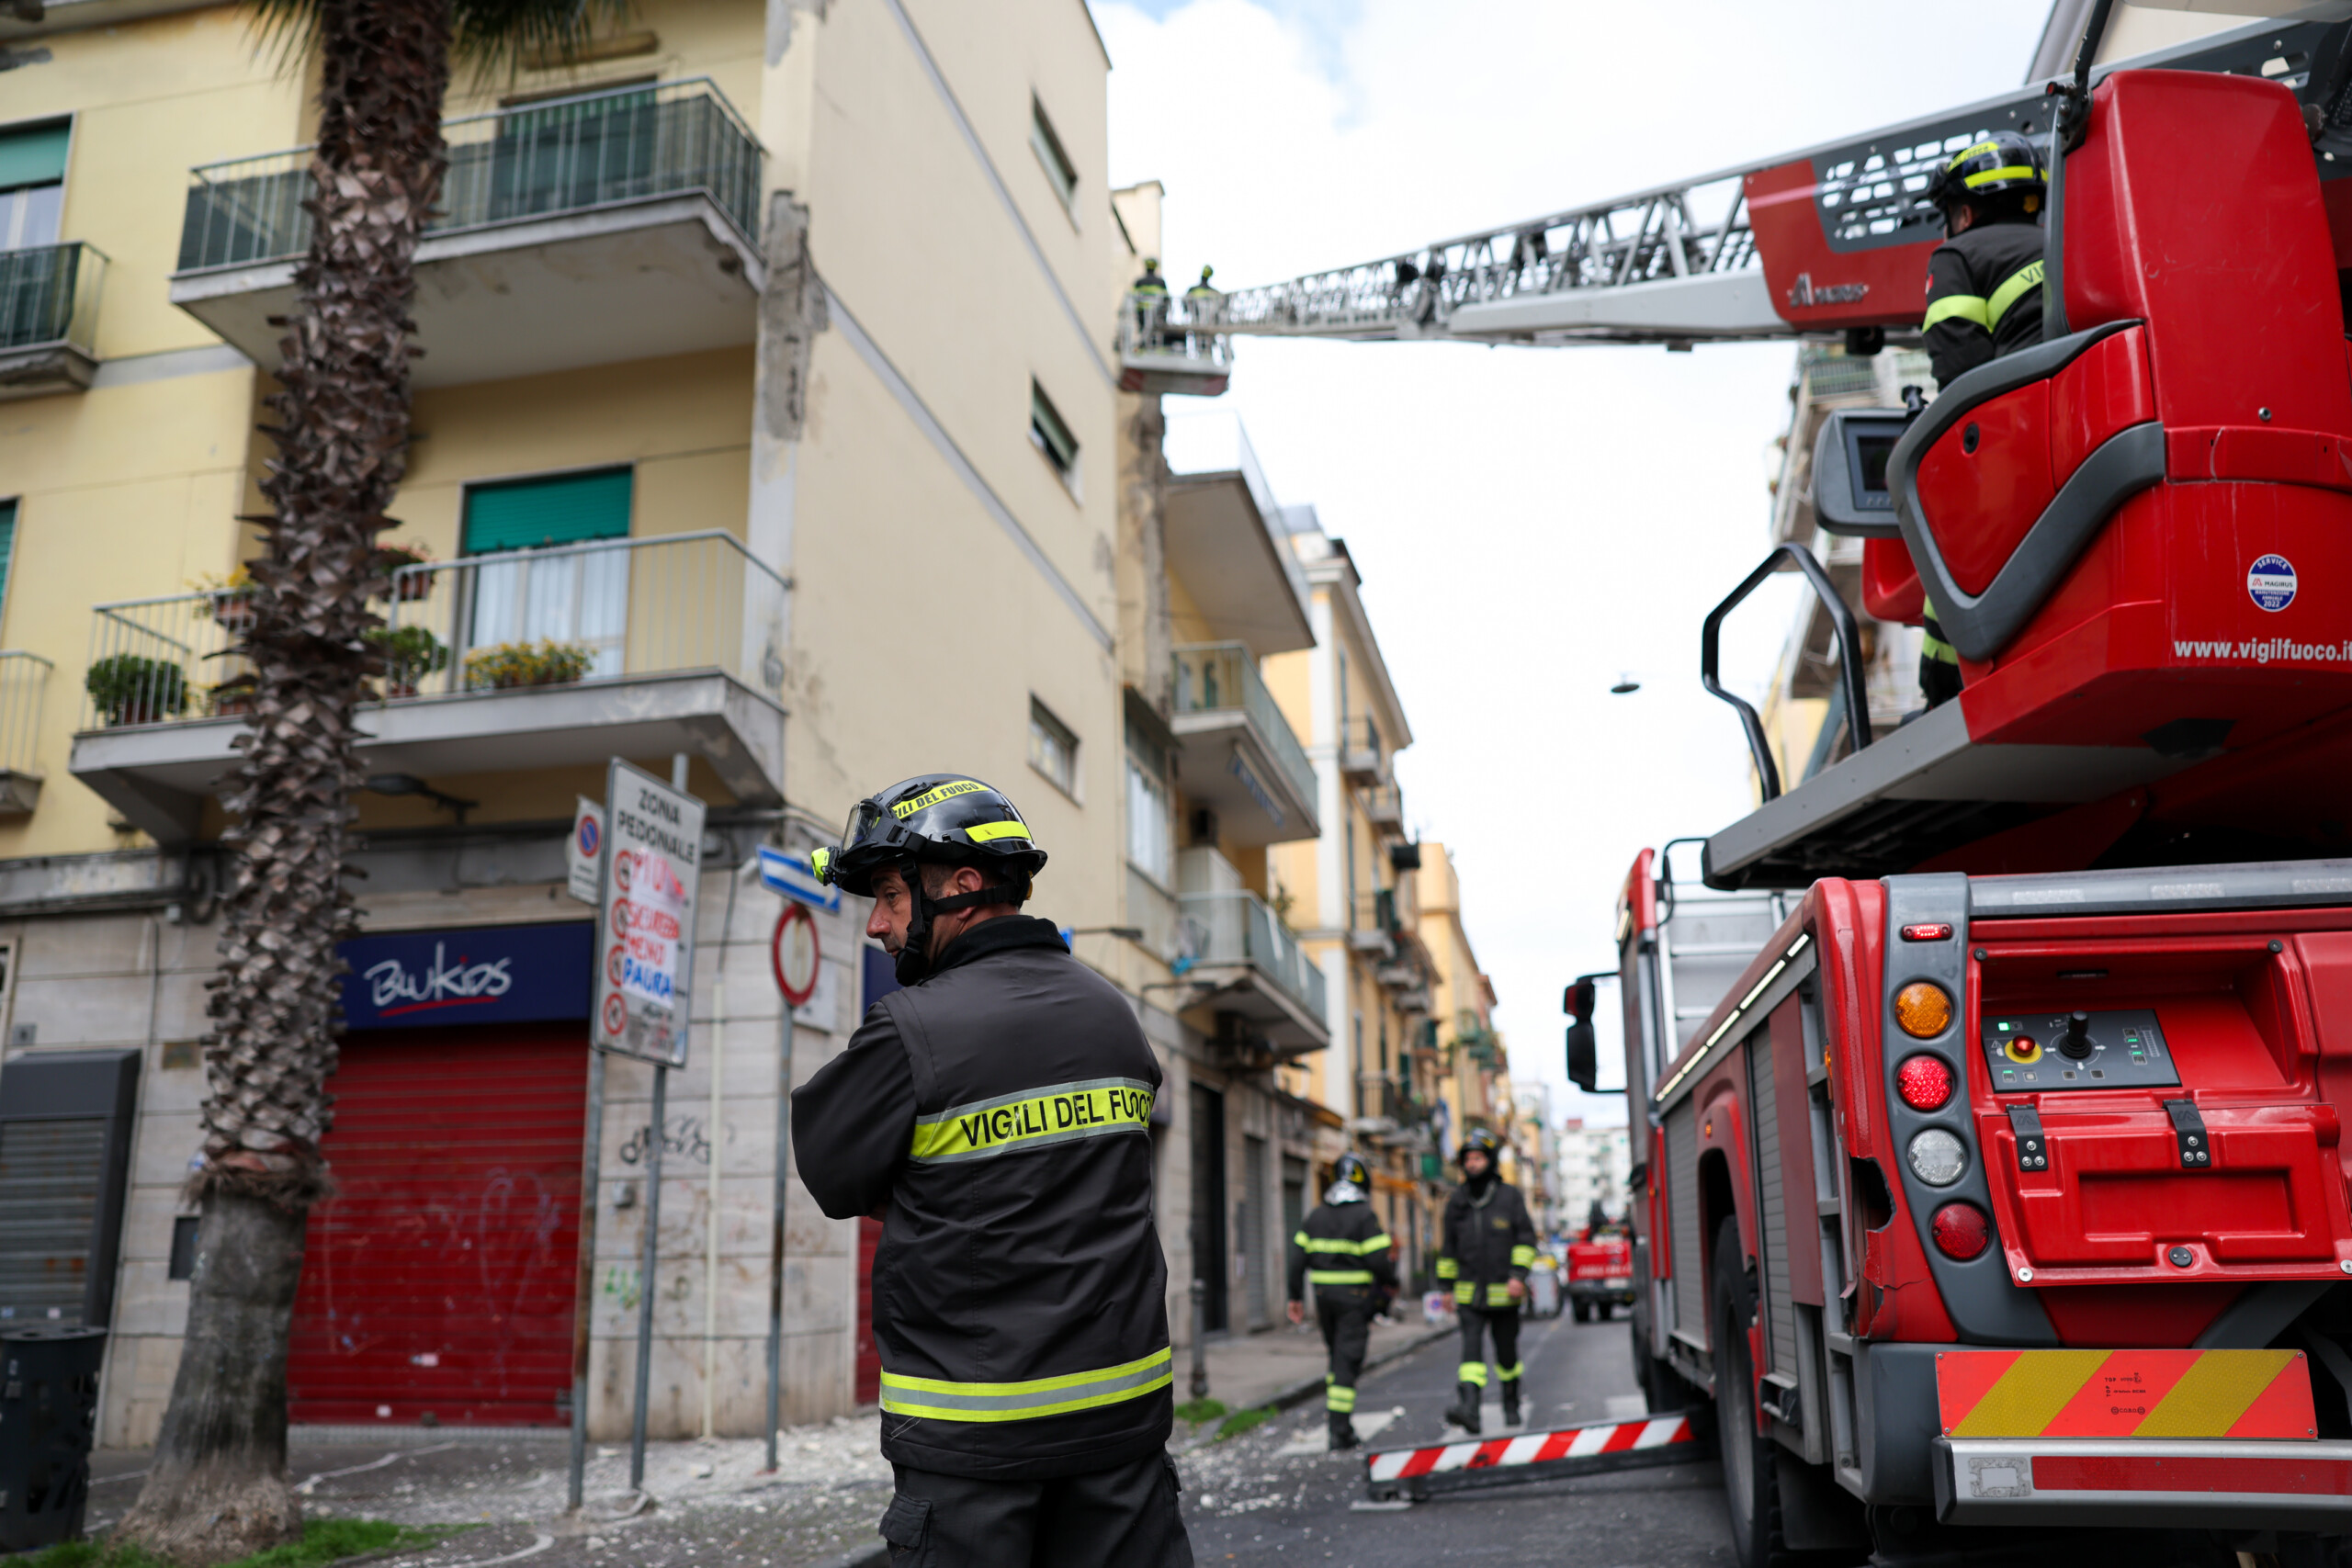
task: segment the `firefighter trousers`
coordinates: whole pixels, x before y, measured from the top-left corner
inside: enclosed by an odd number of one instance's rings
[[[1374,1308],[1367,1293],[1331,1291],[1316,1292],[1317,1319],[1327,1347],[1328,1359],[1326,1408],[1334,1416],[1351,1416],[1355,1408],[1356,1386],[1367,1351],[1370,1324]]]
[[[1511,1384],[1519,1380],[1521,1371],[1518,1345],[1521,1314],[1518,1307],[1485,1309],[1462,1304],[1456,1309],[1462,1337],[1462,1356],[1457,1381],[1482,1388],[1487,1385],[1487,1370],[1484,1347],[1486,1336],[1491,1331],[1497,1373],[1503,1383]]]
[[[1193,1555],[1178,1505],[1180,1483],[1172,1459],[1158,1451],[1113,1469],[1043,1481],[982,1480],[894,1466],[896,1492],[879,1525],[892,1568],[1097,1568],[1116,1562],[1122,1568],[1193,1568]]]

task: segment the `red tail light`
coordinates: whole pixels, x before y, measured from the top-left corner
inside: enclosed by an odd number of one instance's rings
[[[1899,1065],[1897,1075],[1898,1092],[1905,1104],[1921,1112],[1935,1111],[1948,1102],[1953,1091],[1954,1078],[1951,1067],[1940,1058],[1926,1054],[1911,1055]]]
[[[1984,1251],[1990,1241],[1989,1221],[1984,1213],[1969,1202],[1948,1203],[1935,1213],[1931,1222],[1931,1235],[1939,1250],[1951,1258],[1963,1261],[1974,1258]]]

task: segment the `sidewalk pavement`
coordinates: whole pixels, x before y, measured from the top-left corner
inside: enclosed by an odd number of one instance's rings
[[[1328,1365],[1327,1350],[1311,1313],[1305,1324],[1295,1326],[1284,1322],[1269,1330],[1212,1341],[1206,1348],[1208,1395],[1234,1411],[1269,1405],[1283,1409],[1320,1395]],[[1409,1320],[1374,1319],[1364,1367],[1368,1371],[1456,1330],[1451,1323],[1430,1326],[1416,1309]],[[1191,1351],[1179,1350],[1176,1360],[1176,1387],[1180,1403],[1190,1397]],[[1214,1425],[1202,1427],[1201,1438],[1214,1437]],[[1182,1423],[1175,1449],[1184,1450]]]

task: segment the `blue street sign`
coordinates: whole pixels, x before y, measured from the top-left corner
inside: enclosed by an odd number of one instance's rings
[[[808,860],[764,845],[758,847],[761,880],[768,889],[829,913],[840,909],[842,899],[841,889],[820,883]]]

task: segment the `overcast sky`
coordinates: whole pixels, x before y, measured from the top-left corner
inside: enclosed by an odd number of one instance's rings
[[[1312,503],[1360,565],[1367,605],[1416,738],[1398,763],[1409,828],[1454,851],[1471,938],[1497,988],[1515,1078],[1550,1081],[1556,1112],[1623,1121],[1623,1097],[1580,1098],[1564,1078],[1559,994],[1576,973],[1614,967],[1613,901],[1638,849],[1718,829],[1747,808],[1748,784],[1736,716],[1697,685],[1698,623],[1768,547],[1770,494],[1794,352],[1786,346],[1534,349],[1242,339],[1227,405],[1242,418],[1279,501]],[[1111,0],[1092,6],[1111,55],[1110,153],[1114,184],[1165,183],[1166,273],[1180,288],[1210,261],[1222,286],[1271,282],[1777,154],[1997,93],[2021,82],[2050,0],[1739,0],[1639,5],[1532,0]],[[1726,657],[1760,691],[1789,624],[1786,598],[1736,621]],[[1631,697],[1608,692],[1623,671],[1644,682]]]

